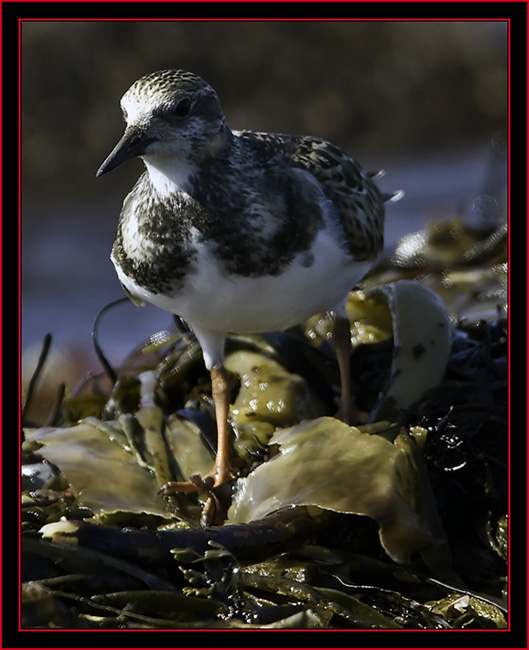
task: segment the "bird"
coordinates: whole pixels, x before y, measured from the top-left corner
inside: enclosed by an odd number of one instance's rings
[[[350,353],[350,327],[344,307],[349,294],[376,261],[383,248],[385,202],[398,196],[381,193],[374,180],[374,174],[366,173],[355,160],[338,147],[318,137],[230,129],[216,91],[198,75],[181,69],[165,69],[142,76],[121,97],[121,107],[126,126],[122,137],[95,174],[100,176],[135,158],[142,158],[145,169],[124,201],[110,258],[125,292],[137,306],[150,303],[183,319],[194,333],[202,349],[205,366],[210,373],[217,428],[217,453],[211,473],[203,480],[173,485],[176,491],[208,489],[210,495],[203,512],[203,521],[221,523],[224,516],[218,495],[236,478],[230,457],[229,384],[224,362],[225,339],[229,333],[262,333],[283,330],[299,324],[318,313],[334,311],[335,319],[332,336],[341,379],[341,394],[338,417],[347,421],[351,410]]]

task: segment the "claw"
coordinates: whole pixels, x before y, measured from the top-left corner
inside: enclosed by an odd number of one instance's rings
[[[183,482],[171,481],[165,484],[159,491],[163,496],[168,497],[178,494],[202,493],[208,495],[208,499],[202,510],[201,521],[204,526],[221,525],[225,521],[231,502],[232,486],[234,478],[230,473],[229,478],[222,483],[216,484],[213,476],[209,475],[202,477],[195,475],[188,480]]]

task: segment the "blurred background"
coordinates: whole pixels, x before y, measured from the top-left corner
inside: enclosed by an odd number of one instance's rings
[[[405,197],[387,209],[386,252],[388,256],[402,235],[421,229],[427,222],[461,213],[468,219],[505,219],[507,112],[507,23],[502,21],[365,22],[361,21],[244,22],[118,21],[24,21],[21,30],[22,166],[22,346],[26,367],[33,367],[45,333],[53,334],[55,352],[66,366],[72,360],[72,381],[89,370],[101,371],[91,350],[90,334],[93,321],[102,306],[123,296],[109,257],[122,201],[143,169],[141,161],[134,161],[97,180],[95,171],[121,136],[123,128],[119,98],[138,77],[161,68],[184,68],[203,76],[217,91],[231,128],[315,135],[344,148],[368,170],[387,170],[379,184],[385,191],[404,189]],[[101,327],[101,342],[111,362],[118,364],[137,342],[172,322],[169,315],[153,307],[139,309],[128,303],[109,312]]]

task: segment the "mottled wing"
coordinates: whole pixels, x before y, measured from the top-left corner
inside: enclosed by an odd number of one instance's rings
[[[307,137],[298,139],[292,157],[293,162],[313,174],[321,184],[327,197],[332,201],[337,208],[340,220],[346,236],[348,249],[357,260],[369,260],[374,258],[381,252],[383,244],[384,214],[384,204],[383,199],[377,187],[368,175],[363,173],[357,162],[333,144],[314,138]]]
[[[335,204],[346,237],[348,249],[357,260],[372,260],[381,252],[383,245],[384,215],[384,198],[368,173],[364,173],[356,161],[337,147],[323,140],[311,137],[301,137],[278,134],[256,133],[255,137],[273,142],[287,153],[295,166],[310,172],[320,183],[326,196]]]

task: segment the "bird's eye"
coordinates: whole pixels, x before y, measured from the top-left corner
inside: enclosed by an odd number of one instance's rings
[[[190,112],[192,104],[189,98],[185,97],[179,101],[174,109],[174,114],[178,117],[186,117]]]

